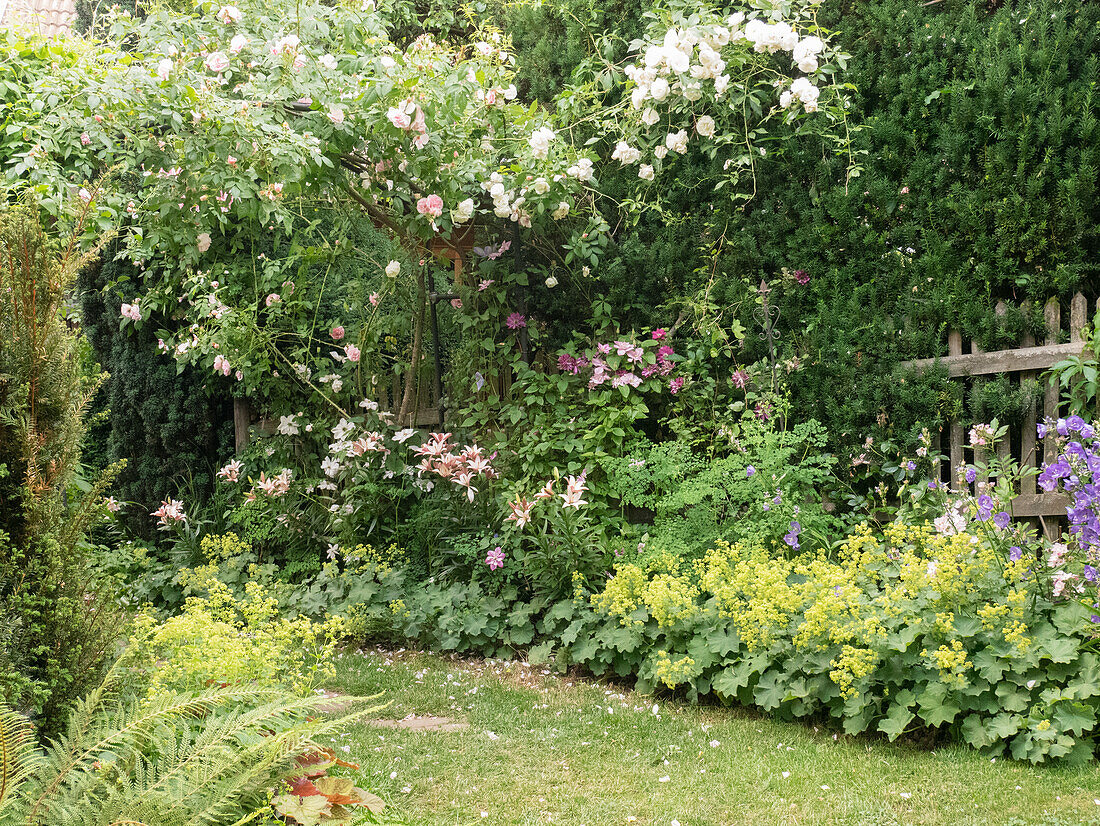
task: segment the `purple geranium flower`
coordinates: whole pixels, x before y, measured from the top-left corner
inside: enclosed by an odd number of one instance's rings
[[[784,537],[784,541],[793,549],[798,550],[800,546],[799,544],[798,537],[801,530],[800,522],[796,521],[792,521],[790,524],[790,530]]]

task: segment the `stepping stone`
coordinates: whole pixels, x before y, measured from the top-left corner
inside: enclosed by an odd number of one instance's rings
[[[370,725],[413,731],[428,731],[451,732],[465,730],[470,727],[468,723],[460,721],[456,721],[446,717],[424,716],[417,716],[413,715],[400,720],[375,719],[366,721]]]

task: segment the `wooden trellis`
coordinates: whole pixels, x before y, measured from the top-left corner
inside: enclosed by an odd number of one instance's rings
[[[1044,371],[1066,358],[1082,355],[1084,348],[1082,330],[1089,321],[1089,302],[1083,294],[1076,293],[1069,304],[1068,331],[1064,330],[1062,308],[1057,299],[1051,298],[1044,307],[1045,341],[1040,344],[1029,334],[1013,349],[985,352],[975,342],[965,342],[959,330],[951,330],[948,335],[948,353],[946,357],[905,362],[904,366],[919,370],[941,365],[947,369],[950,377],[964,381],[975,377],[1008,374],[1017,383],[1037,382]],[[1058,418],[1060,411],[1060,389],[1056,381],[1049,381],[1044,388],[1041,405],[1037,402],[1026,413],[1020,432],[1012,432],[995,447],[999,456],[1015,456],[1023,468],[1035,468],[1054,455],[1054,436],[1038,441],[1036,424],[1044,418]],[[1035,475],[1023,479],[1021,489],[1013,502],[1013,517],[1038,520],[1047,534],[1058,533],[1058,517],[1064,518],[1068,499],[1059,493],[1042,493],[1037,490]],[[962,420],[954,420],[936,437],[935,450],[949,457],[949,479],[955,481],[969,454],[976,463],[984,460],[983,451],[967,446],[967,427]],[[994,311],[1003,316],[1008,306],[1002,300]],[[1100,298],[1096,303],[1096,318],[1100,321]],[[1067,331],[1069,343],[1062,343]]]

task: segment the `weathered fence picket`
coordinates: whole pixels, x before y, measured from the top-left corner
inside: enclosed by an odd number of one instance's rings
[[[1044,307],[1044,342],[1038,345],[1032,335],[1025,335],[1016,348],[986,352],[973,342],[969,343],[969,352],[964,352],[964,341],[960,330],[949,330],[947,338],[947,356],[906,362],[903,366],[920,370],[940,365],[946,368],[951,378],[967,382],[977,377],[1010,374],[1022,386],[1038,381],[1043,372],[1064,359],[1082,354],[1084,349],[1083,329],[1089,321],[1088,299],[1079,291],[1069,302],[1068,330],[1063,330],[1062,307],[1057,299],[1051,298]],[[1041,418],[1058,418],[1060,410],[1060,387],[1056,381],[1049,381],[1044,388],[1040,412],[1038,403],[1027,409],[1020,431],[1010,430],[1006,439],[997,445],[996,452],[1000,458],[1015,457],[1023,468],[1038,468],[1055,451],[1053,435],[1049,435],[1039,444],[1036,427]],[[1040,521],[1044,531],[1050,534],[1058,532],[1058,518],[1064,518],[1067,499],[1059,493],[1038,493],[1034,474],[1022,479],[1020,490],[1013,502],[1013,517]],[[934,438],[933,449],[948,456],[949,481],[956,484],[970,454],[974,463],[985,463],[985,450],[967,445],[967,424],[960,420],[952,420]],[[996,315],[1003,316],[1008,307],[1002,300],[995,308]],[[1097,299],[1095,320],[1100,324],[1100,299]],[[938,463],[934,472],[943,473]]]

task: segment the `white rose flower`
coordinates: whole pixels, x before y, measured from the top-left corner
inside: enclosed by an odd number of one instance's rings
[[[788,90],[786,90],[780,95],[779,104],[782,109],[788,109],[792,101],[792,93]]]
[[[690,65],[690,55],[679,49],[666,51],[666,60],[671,70],[679,74],[687,72]]]
[[[644,86],[636,86],[631,92],[631,102],[634,109],[640,109],[643,105],[647,97],[649,90]]]
[[[328,112],[327,116],[331,122],[338,125],[344,123],[345,119],[345,114],[343,109],[339,107],[332,107]]]
[[[506,100],[510,101],[516,99],[518,92],[517,87],[513,84],[504,90],[503,95]]]
[[[563,220],[567,215],[570,208],[568,203],[563,201],[558,206],[552,213],[552,217],[556,220]]]
[[[697,81],[683,84],[682,92],[685,99],[693,102],[699,100],[702,96],[702,88],[700,83]]]
[[[219,51],[215,51],[207,56],[204,62],[207,69],[212,72],[218,73],[222,73],[229,67],[230,63],[228,56],[224,53]]]
[[[540,127],[530,136],[529,141],[534,157],[545,160],[548,156],[551,141],[556,137],[556,133],[547,127]]]
[[[654,150],[654,156],[658,159],[662,159],[667,156],[668,151],[667,147],[662,145],[658,145]]]
[[[472,198],[467,198],[459,203],[456,209],[452,210],[452,221],[457,224],[465,223],[473,217],[474,211],[474,203]]]
[[[236,34],[231,40],[229,50],[230,54],[235,55],[239,54],[249,42],[248,38],[242,34]]]
[[[641,118],[642,121],[647,127],[655,125],[659,121],[660,117],[656,110],[651,107],[647,107],[643,112]]]
[[[716,128],[714,119],[708,115],[703,115],[696,121],[696,130],[698,134],[704,137],[711,137],[715,134]]]
[[[682,129],[675,133],[667,133],[665,141],[665,145],[668,150],[683,154],[687,153],[687,144],[688,136],[686,130]]]
[[[611,156],[612,160],[618,160],[623,166],[632,164],[638,161],[641,156],[640,150],[632,147],[624,141],[619,141]]]
[[[654,100],[662,101],[668,96],[670,89],[668,81],[663,78],[657,78],[653,83],[650,89],[650,93]]]
[[[242,12],[234,6],[222,6],[216,16],[218,20],[227,25],[232,22],[233,23],[239,22],[243,17]]]
[[[558,280],[555,276],[551,275],[545,279],[545,284],[547,287],[552,289],[558,285]]]
[[[174,65],[172,60],[166,58],[159,61],[157,68],[157,76],[160,81],[164,82],[168,80],[171,72]]]
[[[641,179],[648,181],[652,181],[654,178],[654,166],[647,164],[640,165],[638,174]]]
[[[337,60],[332,54],[326,54],[318,59],[318,63],[325,68],[331,70],[335,70],[337,67]]]
[[[547,193],[550,188],[549,182],[544,177],[539,177],[533,182],[532,188],[536,194],[542,195]]]
[[[399,275],[401,267],[401,263],[395,260],[391,260],[385,268],[385,274],[391,278],[395,278]]]

